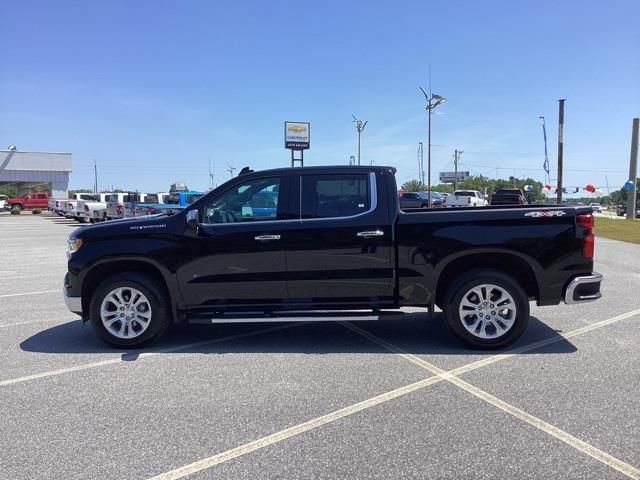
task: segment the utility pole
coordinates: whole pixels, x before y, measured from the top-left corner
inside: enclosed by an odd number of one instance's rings
[[[557,204],[562,204],[563,182],[563,139],[564,117],[564,106],[566,99],[559,99],[559,116],[558,139],[558,163],[557,186]]]
[[[631,151],[630,158],[629,179],[633,184],[632,188],[628,190],[627,207],[627,220],[634,220],[636,216],[636,200],[637,190],[636,186],[637,172],[638,150],[640,118],[633,118],[632,131]]]
[[[455,149],[457,150],[454,150],[454,191],[458,190],[457,189],[457,181],[458,163],[460,156],[460,155],[464,152],[460,150]]]
[[[358,135],[358,142],[357,161],[357,165],[360,166],[361,162],[361,134],[365,127],[368,122],[369,121],[364,121],[360,120],[353,115],[352,114],[354,124],[355,124]]]
[[[97,170],[97,166],[95,158],[94,160],[94,193],[97,194],[98,192],[98,185]]]

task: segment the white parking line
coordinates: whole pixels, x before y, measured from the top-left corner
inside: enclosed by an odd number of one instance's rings
[[[57,289],[53,290],[47,290],[43,291],[27,292],[10,294],[6,294],[0,295],[0,298],[3,298],[21,296],[32,295],[45,294],[57,292],[61,294],[62,294],[62,289]]]
[[[38,324],[45,323],[55,323],[60,321],[58,320],[38,320],[34,321],[28,321],[12,323],[8,324],[0,325],[0,329],[2,328],[6,328],[24,325]],[[65,320],[61,323],[67,323],[68,321],[69,320]]]
[[[222,337],[216,339],[203,341],[180,345],[152,351],[140,353],[136,359],[146,358],[164,353],[170,353],[223,342],[275,331],[302,325],[306,325],[309,323],[294,323],[261,329],[250,332]],[[84,364],[66,368],[38,373],[30,375],[0,381],[0,387],[26,382],[37,379],[60,375],[73,372],[95,368],[107,365],[123,363],[132,363],[121,356],[117,358]],[[135,352],[126,352],[132,356]]]
[[[364,337],[377,344],[459,387],[477,397],[522,420],[616,470],[634,479],[640,479],[640,470],[575,437],[568,433],[508,403],[457,377],[452,371],[448,372],[358,327],[347,323],[342,324]],[[571,332],[571,336],[575,336],[635,315],[640,314],[640,309],[601,322],[597,327],[590,325]],[[495,362],[474,362],[475,364],[482,363],[477,368],[514,356],[515,352],[508,355],[494,356]],[[520,352],[530,351],[540,347],[530,345],[520,348]],[[563,336],[552,343],[550,338],[546,344],[555,343],[569,337]],[[472,369],[458,369],[460,374]]]
[[[345,326],[427,370],[440,372],[429,378],[382,394],[330,413],[260,438],[247,443],[150,478],[149,480],[176,480],[271,445],[275,444],[299,434],[316,428],[407,394],[446,380],[454,380],[467,383],[454,376],[453,372],[460,370],[458,374],[471,370],[470,365],[478,364],[478,368],[510,357],[516,354],[539,348],[542,341],[512,350],[507,354],[493,356],[494,361],[487,363],[484,359],[468,365],[466,370],[458,369],[448,372],[444,371],[433,365],[355,326],[345,322],[340,322]],[[640,471],[629,465],[589,445],[584,447],[584,451],[590,455],[635,479],[640,479]],[[629,317],[640,314],[640,308],[631,312],[584,327],[571,332],[563,337],[559,336],[543,341],[545,345],[562,341],[570,336],[574,336],[594,330]],[[567,437],[562,440],[581,450],[581,441],[577,439],[575,444],[570,444]],[[550,432],[557,428],[547,423]],[[488,397],[482,399],[489,401]]]
[[[176,480],[200,471],[205,470],[219,464],[273,444],[277,443],[297,435],[335,421],[361,411],[383,403],[442,381],[442,378],[434,376],[424,380],[410,384],[338,410],[258,439],[212,456],[165,473],[153,477],[149,480]]]

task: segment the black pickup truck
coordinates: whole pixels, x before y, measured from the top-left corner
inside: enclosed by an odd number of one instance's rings
[[[63,282],[66,307],[91,323],[100,338],[117,347],[136,347],[158,339],[174,323],[202,323],[401,319],[403,306],[440,307],[451,330],[466,342],[481,348],[500,348],[516,340],[526,328],[531,299],[544,306],[598,300],[602,275],[593,272],[594,235],[591,207],[546,206],[542,207],[518,206],[400,211],[393,167],[345,167],[280,168],[259,172],[245,171],[178,213],[153,215],[80,228],[70,234],[68,250],[68,271]]]

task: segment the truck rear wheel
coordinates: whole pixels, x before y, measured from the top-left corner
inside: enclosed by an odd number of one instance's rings
[[[114,346],[125,348],[141,347],[158,339],[165,334],[171,323],[170,309],[165,300],[162,289],[154,279],[146,275],[138,273],[122,273],[107,278],[96,290],[92,298],[90,306],[90,313],[91,323],[97,335],[104,341]]]
[[[520,337],[527,327],[529,316],[529,303],[526,293],[516,280],[510,276],[495,270],[478,270],[468,273],[450,287],[445,304],[444,313],[449,327],[456,335],[467,343],[478,348],[489,349],[505,347]]]

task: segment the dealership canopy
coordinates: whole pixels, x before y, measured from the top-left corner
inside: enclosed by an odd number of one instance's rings
[[[70,153],[25,152],[12,150],[0,150],[0,186],[13,186],[17,188],[19,196],[37,187],[46,187],[52,197],[67,197],[69,175],[72,170],[72,157]]]

